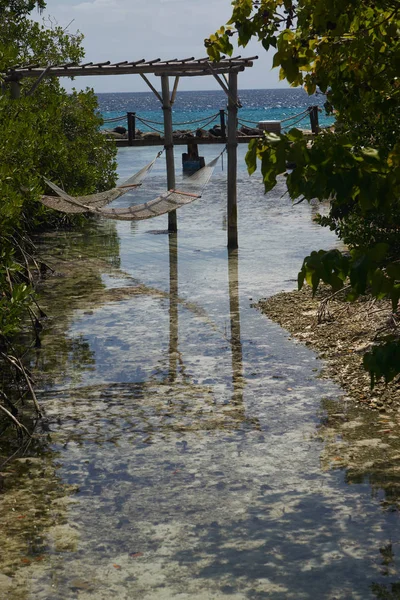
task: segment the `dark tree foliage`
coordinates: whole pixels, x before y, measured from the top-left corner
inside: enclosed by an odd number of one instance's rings
[[[378,298],[391,298],[393,314],[397,312],[400,294],[400,6],[398,0],[234,0],[231,20],[205,42],[210,56],[214,61],[223,53],[232,55],[234,38],[243,47],[253,38],[258,39],[266,50],[276,48],[272,66],[280,68],[280,78],[285,79],[293,86],[303,86],[309,94],[322,91],[326,96],[325,111],[336,118],[335,128],[323,130],[310,144],[300,130],[294,128],[285,135],[265,134],[263,138],[251,142],[246,159],[249,172],[254,172],[260,160],[266,192],[273,188],[279,175],[285,175],[290,196],[293,200],[330,199],[329,216],[319,218],[321,225],[331,227],[349,247],[349,253],[345,255],[338,251],[318,251],[305,258],[299,277],[299,288],[306,280],[315,292],[320,282],[328,283],[337,291],[350,279],[349,301],[367,292]],[[388,383],[400,374],[400,342],[395,332],[365,356],[364,365],[370,371],[372,384],[381,377]],[[289,174],[286,168],[287,163],[296,163],[296,168]]]
[[[38,200],[44,190],[43,175],[59,183],[75,194],[87,194],[107,189],[115,183],[115,148],[107,143],[99,131],[101,118],[97,110],[97,101],[92,91],[67,93],[56,78],[44,79],[32,93],[33,79],[21,80],[21,98],[12,100],[8,84],[4,84],[8,70],[15,65],[33,63],[44,65],[78,61],[83,57],[82,36],[69,34],[60,27],[48,28],[28,18],[33,9],[41,10],[46,6],[42,0],[36,2],[17,0],[10,2],[0,1],[0,80],[3,84],[0,98],[0,346],[11,335],[19,331],[32,297],[32,250],[28,234],[42,226],[62,226],[67,219],[42,206]]]

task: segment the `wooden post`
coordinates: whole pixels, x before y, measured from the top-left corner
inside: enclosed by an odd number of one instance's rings
[[[309,107],[309,110],[311,130],[313,134],[318,134],[319,132],[319,121],[318,110],[318,106]]]
[[[243,398],[243,363],[240,324],[239,280],[238,271],[238,249],[232,250],[228,249],[228,270],[230,315],[231,335],[230,344],[231,342],[232,366],[233,402],[237,407],[241,409],[241,413],[244,417]]]
[[[228,159],[227,176],[227,225],[228,249],[234,249],[238,247],[237,222],[237,109],[237,73],[230,71],[229,76],[228,118],[228,125],[227,154]]]
[[[220,121],[221,135],[224,139],[226,137],[226,133],[225,116],[225,111],[226,110],[222,109],[219,111],[220,115]]]
[[[174,157],[173,136],[172,115],[172,111],[170,99],[169,83],[169,79],[167,75],[161,75],[164,122],[164,136],[166,156],[167,176],[167,182],[168,190],[175,189],[175,174]],[[172,211],[168,213],[168,228],[169,232],[177,232],[177,218],[176,211]]]
[[[128,145],[131,146],[133,145],[133,141],[135,138],[135,127],[136,129],[135,119],[136,113],[134,112],[128,112],[127,114],[128,134]]]
[[[175,381],[177,376],[178,354],[178,244],[177,233],[173,233],[169,235],[169,381],[171,384]]]
[[[19,81],[11,81],[11,96],[13,99],[17,99],[20,98],[21,88]]]

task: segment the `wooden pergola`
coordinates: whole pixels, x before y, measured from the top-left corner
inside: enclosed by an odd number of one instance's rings
[[[42,80],[49,77],[67,77],[121,75],[140,75],[161,103],[164,119],[164,145],[166,153],[167,177],[168,190],[175,189],[175,175],[172,110],[181,77],[213,76],[228,97],[227,141],[228,169],[227,201],[228,248],[238,248],[237,225],[237,112],[241,105],[238,96],[238,73],[252,66],[257,56],[246,58],[238,57],[223,58],[216,62],[211,62],[208,57],[199,59],[193,57],[163,61],[159,58],[148,61],[144,59],[132,62],[126,61],[115,63],[108,62],[96,63],[91,62],[82,64],[72,63],[44,66],[36,64],[16,66],[8,71],[4,81],[10,84],[12,96],[17,99],[21,94],[20,85],[22,79],[30,78],[35,80],[27,94],[32,94]],[[169,231],[177,232],[177,222],[176,211],[169,213],[168,222]],[[161,76],[161,95],[149,80],[147,75]],[[169,80],[170,76],[175,78],[171,93]]]

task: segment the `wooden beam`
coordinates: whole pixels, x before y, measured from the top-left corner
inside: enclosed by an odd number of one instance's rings
[[[227,244],[229,249],[234,249],[238,247],[237,220],[237,114],[238,110],[237,101],[237,73],[230,73],[229,78],[228,116],[227,154],[228,156],[227,179],[227,239]]]
[[[237,106],[237,107],[241,107],[241,105],[237,97],[237,90],[234,98],[231,94],[230,88],[222,81],[211,64],[212,63],[208,63],[208,67],[211,73],[219,84],[228,97],[231,101],[234,101]]]
[[[163,99],[162,97],[154,87],[148,79],[143,73],[139,73],[142,78],[153,92],[160,101],[162,103],[163,103]]]
[[[169,235],[169,382],[172,383],[176,380],[177,376],[178,356],[178,325],[178,237],[176,232]]]
[[[174,155],[173,134],[172,111],[170,99],[169,80],[168,76],[163,75],[161,80],[162,86],[163,113],[164,115],[164,136],[166,157],[167,177],[167,185],[169,191],[175,189],[175,176]],[[177,218],[176,211],[172,211],[168,213],[168,230],[171,232],[177,232]]]
[[[181,62],[162,62],[158,59],[147,62],[143,59],[134,62],[110,64],[109,61],[100,63],[87,63],[83,65],[72,66],[71,63],[52,66],[47,73],[46,77],[70,77],[106,75],[139,74],[152,74],[161,75],[165,74],[177,76],[185,76],[210,75],[209,65],[210,61],[205,59],[197,60],[185,60]],[[216,74],[228,73],[234,70],[240,71],[252,66],[252,62],[248,59],[228,60],[224,59],[216,63],[213,63],[212,67]],[[38,78],[45,67],[33,65],[26,66],[13,67],[6,75],[5,80],[8,81],[13,80],[17,76],[20,78],[25,77]]]
[[[207,66],[203,66],[201,70],[194,70],[190,68],[185,69],[181,69],[177,67],[170,70],[159,72],[154,72],[155,76],[167,75],[170,77],[189,77],[210,76],[211,74]],[[244,67],[236,67],[228,71],[230,72],[239,72],[244,71]],[[220,75],[224,75],[227,70],[222,68],[218,70],[215,70],[215,74]]]
[[[20,82],[15,80],[13,81],[11,81],[11,96],[13,99],[17,99],[20,98],[21,93],[21,89]]]
[[[178,88],[179,80],[180,79],[178,75],[175,79],[173,90],[172,92],[170,101],[171,105],[173,105],[175,101]]]
[[[240,310],[239,287],[238,250],[236,249],[228,250],[228,270],[229,292],[230,322],[230,337],[232,364],[232,384],[233,392],[232,399],[234,404],[238,407],[243,407],[243,361],[241,337],[240,324]]]
[[[39,85],[41,81],[45,78],[48,72],[52,65],[48,65],[39,76],[30,89],[26,92],[26,96],[29,96],[33,94]]]

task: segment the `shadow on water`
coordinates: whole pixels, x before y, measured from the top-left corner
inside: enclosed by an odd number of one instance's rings
[[[242,249],[230,252],[224,248],[222,207],[218,199],[224,182],[217,179],[214,194],[204,208],[195,205],[182,216],[183,229],[178,235],[150,236],[142,225],[95,224],[83,233],[42,239],[43,258],[56,263],[57,275],[43,283],[42,304],[52,316],[31,363],[41,378],[39,394],[46,413],[44,426],[28,456],[5,475],[0,514],[3,523],[1,592],[7,590],[6,600],[98,600],[138,598],[142,600],[265,599],[393,600],[398,597],[400,447],[397,415],[373,414],[345,404],[334,384],[314,378],[318,365],[310,351],[289,341],[286,334],[251,307],[249,297],[261,294],[263,285],[291,276],[286,263],[295,258],[302,228],[309,233],[310,212],[298,213],[293,243],[288,237],[293,218],[280,199],[268,198],[267,251],[278,263],[265,266],[262,232],[254,228],[251,210],[266,211],[265,203],[243,179],[240,198],[249,204],[249,212],[243,215]],[[210,214],[221,230],[209,233]],[[195,227],[186,215],[194,215]]]

